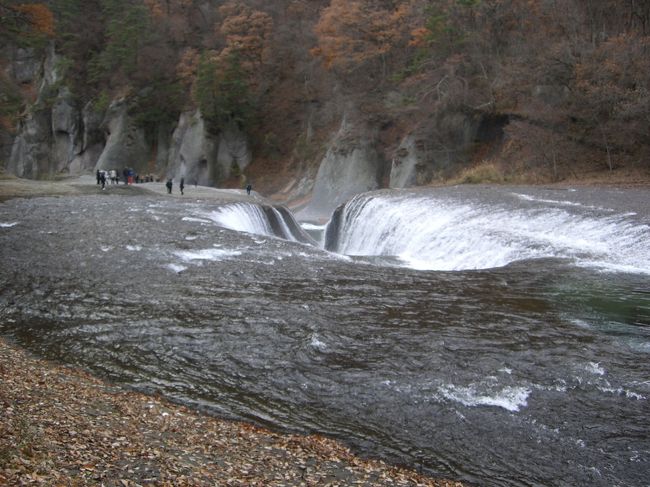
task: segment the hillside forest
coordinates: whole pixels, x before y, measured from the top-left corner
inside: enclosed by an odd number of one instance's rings
[[[643,0],[279,0],[59,0],[37,2],[0,1],[0,131],[7,146],[25,115],[49,103],[34,82],[20,82],[11,73],[12,56],[20,49],[43,54],[53,47],[58,54],[56,84],[49,88],[53,94],[64,85],[80,107],[90,102],[99,113],[118,97],[126,100],[134,121],[152,137],[163,126],[173,126],[184,111],[199,109],[209,131],[215,134],[235,125],[249,136],[253,157],[245,173],[270,191],[279,191],[288,177],[315,173],[344,117],[353,128],[345,136],[370,138],[381,160],[379,171],[385,185],[406,133],[412,137],[420,154],[420,185],[457,178],[483,181],[548,182],[625,170],[650,172],[650,2]],[[220,184],[237,186],[239,179],[229,179]]]

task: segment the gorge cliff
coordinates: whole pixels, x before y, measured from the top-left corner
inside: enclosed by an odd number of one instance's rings
[[[6,45],[0,52],[0,159],[6,171],[24,178],[50,178],[126,167],[159,178],[181,178],[201,185],[240,187],[248,183],[267,195],[302,206],[306,216],[329,211],[359,192],[385,187],[404,188],[451,180],[473,182],[547,182],[626,170],[645,178],[650,171],[650,8],[644,2],[580,1],[538,2],[533,9],[523,0],[498,1],[282,1],[126,0],[55,0],[41,4],[1,1],[0,36]]]

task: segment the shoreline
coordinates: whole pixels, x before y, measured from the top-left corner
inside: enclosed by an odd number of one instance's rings
[[[124,194],[136,194],[151,193],[168,197],[192,199],[205,199],[224,202],[245,201],[271,205],[278,204],[284,205],[293,210],[305,204],[307,197],[294,201],[280,201],[277,194],[263,196],[254,190],[249,197],[244,189],[223,189],[205,186],[185,185],[185,195],[181,197],[178,185],[174,186],[172,195],[168,195],[165,184],[161,182],[149,182],[127,185],[120,183],[116,185],[107,184],[106,194],[117,192]],[[23,198],[58,196],[90,195],[103,193],[97,186],[94,176],[86,175],[55,180],[35,180],[18,178],[0,171],[0,203],[13,198]],[[569,179],[557,182],[544,182],[535,184],[517,183],[500,183],[490,182],[471,184],[456,180],[409,188],[413,190],[420,190],[459,185],[478,186],[485,185],[546,187],[556,189],[568,189],[574,187],[608,188],[624,190],[629,189],[650,189],[650,173],[618,173],[614,175],[602,172],[580,179]]]
[[[31,355],[28,351],[0,337],[0,485],[95,485],[129,487],[149,485],[172,486],[251,486],[331,485],[463,487],[461,482],[436,480],[408,469],[389,465],[379,460],[360,458],[339,442],[322,436],[277,433],[248,423],[226,420],[169,401],[159,396],[135,392],[100,379],[77,368],[57,364]]]
[[[165,183],[153,182],[126,185],[123,183],[106,185],[106,190],[102,191],[92,176],[86,176],[50,181],[22,179],[4,175],[0,175],[0,203],[15,198],[53,197],[91,195],[105,195],[118,194],[122,195],[147,194],[156,194],[174,198],[197,199],[206,199],[224,202],[241,201],[250,201],[262,204],[274,204],[254,191],[249,195],[243,190],[222,189],[204,186],[185,186],[185,196],[180,195],[178,186],[174,186],[172,194],[168,195]]]
[[[222,419],[196,409],[174,403],[158,395],[141,393],[99,378],[76,367],[59,364],[36,356],[9,338],[0,337],[0,485],[92,485],[112,487],[161,486],[313,486],[330,485],[463,487],[462,482],[434,479],[413,470],[358,456],[339,441],[316,435],[301,435],[276,432],[244,422]],[[0,177],[0,203],[13,198],[121,193],[125,195],[157,193],[167,196],[164,183],[146,183],[130,186],[108,187],[106,193],[101,191],[90,176],[62,181],[34,181]],[[186,198],[196,200],[270,202],[256,194],[246,195],[245,191],[186,186]],[[182,197],[176,188],[172,197]]]

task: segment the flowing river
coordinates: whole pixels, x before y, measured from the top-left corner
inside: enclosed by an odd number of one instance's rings
[[[99,375],[140,390],[157,393],[225,417],[247,420],[282,430],[321,433],[341,439],[358,452],[479,485],[551,485],[648,486],[650,471],[650,196],[649,190],[577,189],[465,186],[417,191],[382,191],[359,196],[335,212],[328,228],[304,222],[314,242],[297,226],[288,212],[241,202],[224,205],[205,200],[107,194],[61,198],[16,199],[0,204],[0,333],[41,355],[85,368]]]

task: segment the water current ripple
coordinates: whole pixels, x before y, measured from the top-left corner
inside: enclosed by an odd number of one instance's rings
[[[496,241],[471,236],[472,245],[460,242],[449,249],[470,250],[470,268],[451,271],[409,269],[407,259],[391,260],[367,250],[352,259],[310,245],[231,229],[213,219],[216,208],[208,202],[167,200],[153,196],[121,197],[109,195],[7,201],[0,209],[0,262],[0,332],[40,354],[83,367],[140,390],[153,391],[224,416],[248,420],[289,431],[318,432],[340,438],[361,452],[482,485],[645,485],[650,477],[650,436],[647,425],[650,393],[650,288],[648,284],[647,193],[602,193],[480,188],[459,195],[457,190],[441,190],[444,202],[435,208],[451,208],[461,197],[465,218],[475,209],[473,229],[490,227],[477,216],[498,214],[505,228],[489,230],[497,242],[495,255],[487,245],[478,253],[470,247]],[[523,211],[533,210],[541,236],[500,240],[517,225],[505,225],[508,205],[519,222]],[[565,222],[552,229],[558,209],[589,222],[591,231],[581,233],[580,252],[572,251]],[[620,252],[603,251],[596,235],[615,236]],[[441,193],[417,193],[411,198],[440,203]],[[415,253],[418,263],[435,261],[439,251]],[[563,245],[520,247],[552,237]],[[500,262],[504,247],[516,249],[514,261]],[[475,265],[480,254],[500,266]],[[400,205],[413,205],[407,194],[399,193]],[[381,237],[390,240],[400,225]],[[453,228],[442,232],[450,239]]]

